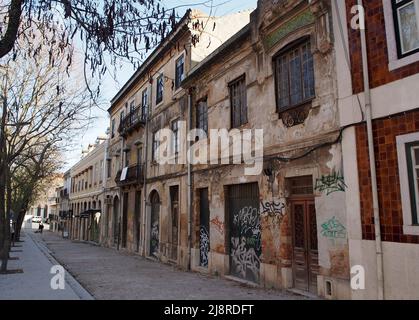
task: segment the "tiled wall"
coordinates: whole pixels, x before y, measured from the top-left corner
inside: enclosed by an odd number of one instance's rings
[[[370,0],[364,1],[364,5],[366,12],[366,19],[367,41],[369,64],[370,85],[373,88],[419,73],[419,62],[411,64],[393,71],[389,71],[388,64],[389,63],[387,45],[383,6],[383,0]],[[357,0],[346,0],[346,5],[348,17],[349,43],[349,49],[351,62],[353,89],[355,94],[363,91],[363,79],[360,35],[359,30],[352,29],[350,24],[353,17],[351,10],[352,6],[357,4]]]
[[[377,171],[377,179],[379,196],[382,237],[383,241],[388,241],[406,243],[419,243],[419,236],[405,235],[403,233],[402,207],[397,156],[396,136],[419,131],[419,111],[415,110],[401,115],[397,115],[383,119],[378,119],[373,122],[373,130]],[[371,188],[371,179],[368,153],[367,134],[366,125],[360,125],[356,127],[357,149],[357,155],[359,171],[362,231],[363,239],[368,240],[374,240],[374,227]]]

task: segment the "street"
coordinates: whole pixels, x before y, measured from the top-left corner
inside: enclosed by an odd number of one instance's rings
[[[95,299],[160,299],[177,300],[210,299],[225,300],[230,299],[249,300],[275,300],[306,299],[300,296],[282,292],[278,290],[267,290],[259,288],[253,288],[233,281],[195,273],[181,271],[171,266],[149,260],[142,257],[86,243],[76,242],[64,239],[48,230],[42,234],[33,234],[34,239],[39,243],[46,245],[51,253]]]

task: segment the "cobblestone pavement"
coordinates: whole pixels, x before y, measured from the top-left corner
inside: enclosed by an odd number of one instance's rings
[[[157,262],[151,261],[142,257],[86,243],[76,242],[64,239],[57,235],[46,231],[42,236],[38,234],[34,235],[38,241],[45,243],[51,253],[74,277],[85,289],[97,299],[146,299],[191,300],[195,299],[210,300],[225,300],[229,299],[240,300],[275,300],[306,299],[302,297],[286,292],[250,287],[240,283],[222,278],[182,271],[174,267]]]

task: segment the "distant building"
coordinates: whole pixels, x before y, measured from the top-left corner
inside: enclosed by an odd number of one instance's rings
[[[52,182],[50,182],[46,190],[40,194],[38,198],[34,200],[32,204],[27,211],[26,215],[30,215],[34,217],[41,217],[43,220],[43,222],[48,222],[57,214],[57,199],[56,195],[57,189],[62,185],[63,181],[63,176],[60,174],[48,179]]]
[[[70,219],[67,223],[69,232],[72,239],[99,242],[100,232],[99,224],[102,218],[102,213],[104,198],[104,186],[106,146],[107,136],[99,137],[94,145],[89,145],[88,149],[83,151],[82,159],[70,169],[70,177],[67,176],[67,185],[69,192],[69,202],[67,210]]]

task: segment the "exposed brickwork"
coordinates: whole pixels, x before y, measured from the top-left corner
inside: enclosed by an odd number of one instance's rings
[[[366,13],[367,46],[369,62],[369,74],[371,87],[373,88],[419,73],[419,62],[417,62],[390,72],[388,66],[389,61],[388,56],[383,7],[382,0],[369,0],[364,2]],[[349,44],[353,87],[354,93],[363,92],[363,79],[360,35],[359,30],[353,30],[350,25],[352,17],[351,13],[351,7],[357,4],[357,0],[346,0],[346,5],[348,16]]]
[[[396,136],[419,131],[419,111],[417,110],[389,118],[376,120],[373,123],[373,130],[377,171],[377,178],[379,197],[381,225],[381,229],[383,241],[388,241],[406,243],[419,243],[419,236],[403,235],[403,220],[397,156]],[[356,127],[357,149],[357,155],[359,171],[360,196],[361,200],[361,218],[363,239],[370,240],[374,240],[374,227],[371,188],[371,177],[368,153],[367,134],[366,125],[360,125]]]

